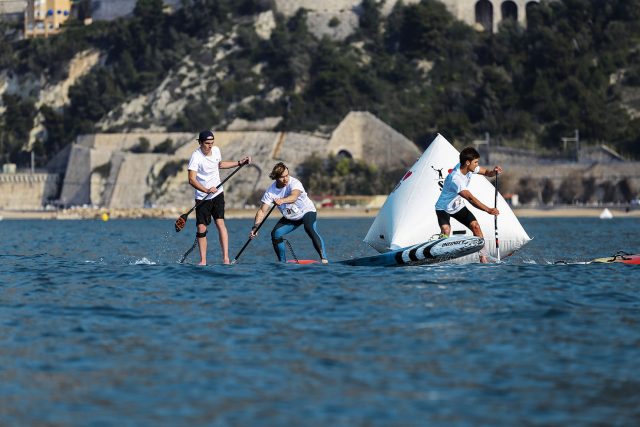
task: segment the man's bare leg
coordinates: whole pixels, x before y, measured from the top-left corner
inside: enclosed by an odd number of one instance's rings
[[[197,238],[198,242],[200,257],[201,259],[199,265],[206,265],[207,240],[206,236]],[[206,225],[202,224],[198,224],[197,229],[198,233],[206,233],[207,229]]]
[[[477,237],[484,238],[483,234],[478,222],[476,221],[472,221],[470,225],[473,235]],[[480,252],[479,257],[480,263],[488,263],[488,258],[486,255],[486,249],[483,247]]]
[[[228,234],[224,220],[225,219],[216,219],[215,222],[217,229],[218,229],[219,239],[222,255],[223,260],[223,264],[230,264],[228,249]]]

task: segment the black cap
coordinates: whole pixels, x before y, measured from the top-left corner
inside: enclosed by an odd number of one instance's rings
[[[209,139],[214,139],[214,135],[212,131],[208,130],[204,130],[199,133],[198,141],[205,141]]]

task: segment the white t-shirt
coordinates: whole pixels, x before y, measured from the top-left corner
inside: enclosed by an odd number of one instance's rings
[[[200,184],[207,188],[216,187],[220,182],[219,164],[222,160],[220,150],[217,146],[213,146],[209,156],[205,156],[202,152],[200,148],[196,149],[191,156],[188,167],[188,170],[192,170],[197,172],[196,179]],[[195,191],[195,198],[199,200],[203,199],[208,193],[197,190]],[[208,199],[212,199],[219,194],[223,192],[223,188],[221,185],[216,192],[208,196]]]
[[[273,182],[263,195],[261,202],[269,205],[273,204],[275,200],[287,197],[291,194],[293,190],[300,190],[301,192],[295,203],[283,204],[278,207],[284,217],[291,220],[296,220],[300,219],[308,212],[315,212],[316,210],[315,206],[309,197],[300,181],[293,177],[290,177],[287,185],[281,188],[277,187],[276,182]]]
[[[473,174],[470,170],[465,176],[460,171],[460,164],[457,164],[450,174],[446,178],[444,182],[442,192],[435,206],[435,210],[443,210],[450,214],[454,214],[461,210],[465,206],[463,197],[459,195],[460,192],[468,189]]]

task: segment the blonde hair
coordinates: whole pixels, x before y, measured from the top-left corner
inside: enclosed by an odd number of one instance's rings
[[[273,168],[271,173],[270,173],[269,177],[274,180],[278,179],[284,172],[284,171],[288,169],[286,165],[284,163],[280,162],[273,167]]]

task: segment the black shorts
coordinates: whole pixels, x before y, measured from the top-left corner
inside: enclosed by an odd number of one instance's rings
[[[471,229],[471,222],[477,221],[475,217],[471,211],[467,207],[463,207],[462,209],[454,214],[450,214],[445,211],[440,210],[436,210],[436,214],[438,219],[438,224],[441,226],[445,224],[450,226],[450,218],[451,216],[468,228]]]
[[[197,221],[196,224],[203,224],[208,226],[211,222],[212,216],[214,220],[219,219],[224,219],[225,202],[224,197],[224,193],[221,193],[212,199],[208,199],[201,203],[196,209],[196,217]]]

